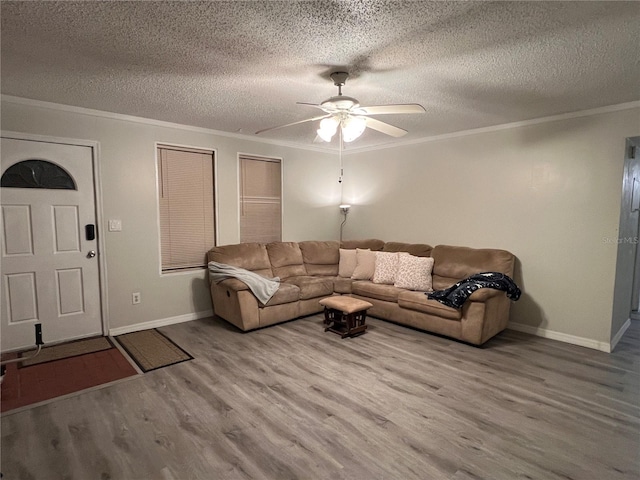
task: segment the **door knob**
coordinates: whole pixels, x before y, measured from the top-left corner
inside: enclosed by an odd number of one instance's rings
[[[92,258],[96,256],[96,251],[92,250],[87,253],[87,258]]]

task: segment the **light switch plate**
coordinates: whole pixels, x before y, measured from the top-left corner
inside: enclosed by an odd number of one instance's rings
[[[121,220],[109,220],[108,223],[108,228],[110,232],[117,232],[122,231],[122,224]]]

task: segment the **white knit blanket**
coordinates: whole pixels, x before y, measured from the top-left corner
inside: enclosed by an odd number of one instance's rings
[[[235,278],[246,284],[259,301],[263,304],[267,303],[279,288],[280,280],[278,277],[268,278],[245,269],[221,263],[210,261],[208,265],[209,274],[211,281],[216,283],[229,278]]]

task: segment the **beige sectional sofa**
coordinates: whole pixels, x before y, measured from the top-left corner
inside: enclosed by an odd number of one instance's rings
[[[233,278],[210,284],[214,313],[244,331],[260,328],[323,311],[318,300],[331,295],[347,295],[368,301],[374,306],[367,311],[369,315],[400,324],[443,335],[476,345],[480,345],[507,327],[511,301],[506,297],[505,292],[485,287],[474,292],[459,310],[428,298],[423,291],[414,291],[368,280],[356,280],[339,276],[340,249],[364,249],[387,252],[405,252],[418,257],[432,257],[434,261],[432,276],[433,290],[442,290],[476,273],[491,271],[513,276],[515,257],[507,251],[492,249],[477,249],[443,245],[410,244],[372,239],[368,240],[338,242],[330,241],[278,242],[266,244],[249,243],[214,247],[208,253],[209,260],[243,268],[267,277],[279,277],[282,285],[266,304],[261,304],[243,282]]]

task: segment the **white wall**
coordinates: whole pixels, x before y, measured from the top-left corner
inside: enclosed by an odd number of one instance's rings
[[[335,154],[287,147],[243,138],[223,136],[201,129],[194,129],[155,122],[137,121],[129,117],[110,115],[79,109],[59,108],[53,105],[2,97],[2,130],[99,142],[99,160],[102,192],[103,224],[98,226],[99,234],[103,235],[106,251],[100,253],[106,257],[109,328],[117,332],[135,329],[135,325],[192,318],[212,309],[205,272],[160,275],[155,158],[155,142],[215,149],[217,153],[218,225],[218,244],[238,243],[239,238],[237,152],[279,157],[283,158],[283,240],[296,241],[311,239],[338,240],[341,217],[337,207],[340,201],[338,158]],[[123,232],[107,232],[108,219],[121,219]],[[132,305],[131,292],[141,292],[142,304]]]
[[[519,260],[515,279],[525,293],[512,307],[511,322],[523,330],[608,351],[610,341],[617,244],[619,222],[624,159],[625,138],[640,133],[640,108],[634,108],[486,132],[373,151],[351,153],[345,156],[345,201],[352,204],[344,235],[344,239],[374,237],[388,240],[507,249],[515,254]]]

